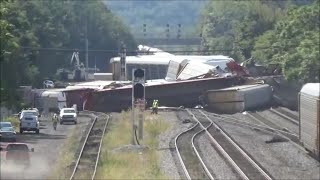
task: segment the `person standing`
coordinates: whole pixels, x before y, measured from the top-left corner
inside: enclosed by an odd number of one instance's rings
[[[158,100],[154,100],[153,102],[152,109],[152,113],[150,114],[158,114]]]
[[[52,118],[53,126],[54,130],[56,130],[58,122],[58,117],[56,113],[54,113]]]

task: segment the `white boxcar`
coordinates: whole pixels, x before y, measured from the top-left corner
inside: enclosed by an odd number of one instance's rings
[[[299,94],[299,118],[300,122],[299,129],[299,137],[305,148],[312,152],[319,160],[320,158],[320,103],[319,101],[320,97],[320,93],[319,89],[320,83],[308,83],[303,86]]]

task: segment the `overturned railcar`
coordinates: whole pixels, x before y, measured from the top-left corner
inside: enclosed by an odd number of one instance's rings
[[[221,113],[233,113],[240,112],[248,110],[252,110],[263,107],[271,105],[272,95],[272,90],[270,86],[266,84],[255,84],[253,85],[245,85],[232,87],[223,89],[215,90],[211,90],[207,91],[205,97],[206,97],[206,101],[210,110]]]
[[[199,96],[200,96],[210,89],[217,89],[229,87],[233,85],[238,84],[243,81],[236,77],[231,77],[229,78],[210,78],[195,80],[189,80],[174,82],[169,82],[156,84],[150,84],[145,86],[145,95],[148,107],[152,104],[153,99],[159,99],[159,106],[178,106],[193,107],[199,104]],[[119,87],[121,88],[98,90],[93,92],[89,94],[86,101],[84,109],[86,110],[104,112],[120,111],[124,109],[130,108],[131,104],[132,86]]]
[[[299,96],[298,100],[299,116],[300,123],[299,128],[299,136],[300,140],[306,149],[308,150],[320,160],[320,83],[308,83],[303,86],[298,96]]]

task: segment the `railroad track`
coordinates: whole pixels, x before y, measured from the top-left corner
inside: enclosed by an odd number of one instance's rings
[[[109,116],[105,114],[101,113],[94,113],[99,115],[94,118],[94,119],[92,123],[86,136],[78,157],[75,166],[71,175],[70,180],[75,179],[94,179],[96,172],[100,154],[102,144],[104,135],[109,121]]]
[[[267,179],[271,180],[272,177],[239,146],[223,129],[204,113],[200,110],[194,111],[187,110],[189,114],[193,116],[194,120],[199,123],[206,132],[216,148],[228,161],[239,175],[243,179]],[[212,123],[212,126],[205,127],[208,123]]]
[[[227,123],[234,124],[239,126],[246,127],[252,129],[256,129],[267,133],[274,134],[283,133],[288,135],[289,136],[294,136],[295,138],[299,137],[297,135],[283,130],[278,128],[273,128],[269,126],[265,125],[267,124],[262,125],[254,123],[246,122],[245,121],[236,119],[237,118],[227,116],[214,113],[210,112],[210,114],[206,113],[205,112],[206,116],[216,118],[220,121],[223,121]],[[290,139],[285,137],[285,139],[291,140]]]
[[[262,123],[267,127],[269,127],[275,130],[280,135],[282,135],[286,137],[298,145],[300,145],[299,137],[298,134],[296,134],[292,133],[287,130],[283,129],[284,128],[276,124],[265,118],[259,114],[254,112],[247,112],[247,113],[251,119],[255,120]]]
[[[295,115],[281,108],[277,108],[273,109],[274,108],[270,109],[269,110],[269,111],[283,118],[284,119],[285,119],[297,125],[299,125],[299,120],[298,116]]]
[[[209,179],[213,180],[213,178],[201,157],[196,147],[194,142],[196,137],[197,136],[203,132],[203,129],[198,122],[192,126],[192,127],[181,133],[175,138],[175,146],[179,160],[185,175],[187,179],[191,180],[192,179]]]

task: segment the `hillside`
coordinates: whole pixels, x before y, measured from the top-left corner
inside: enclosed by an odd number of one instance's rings
[[[166,25],[169,24],[170,26],[170,37],[177,37],[177,30],[178,24],[181,24],[181,33],[182,37],[194,37],[199,35],[196,32],[196,27],[200,24],[199,21],[201,12],[207,2],[202,0],[186,1],[176,1],[172,0],[166,1],[134,1],[130,0],[118,1],[109,0],[104,2],[110,10],[121,18],[131,29],[131,31],[136,38],[143,37],[143,24],[147,24],[147,37],[166,37]]]

